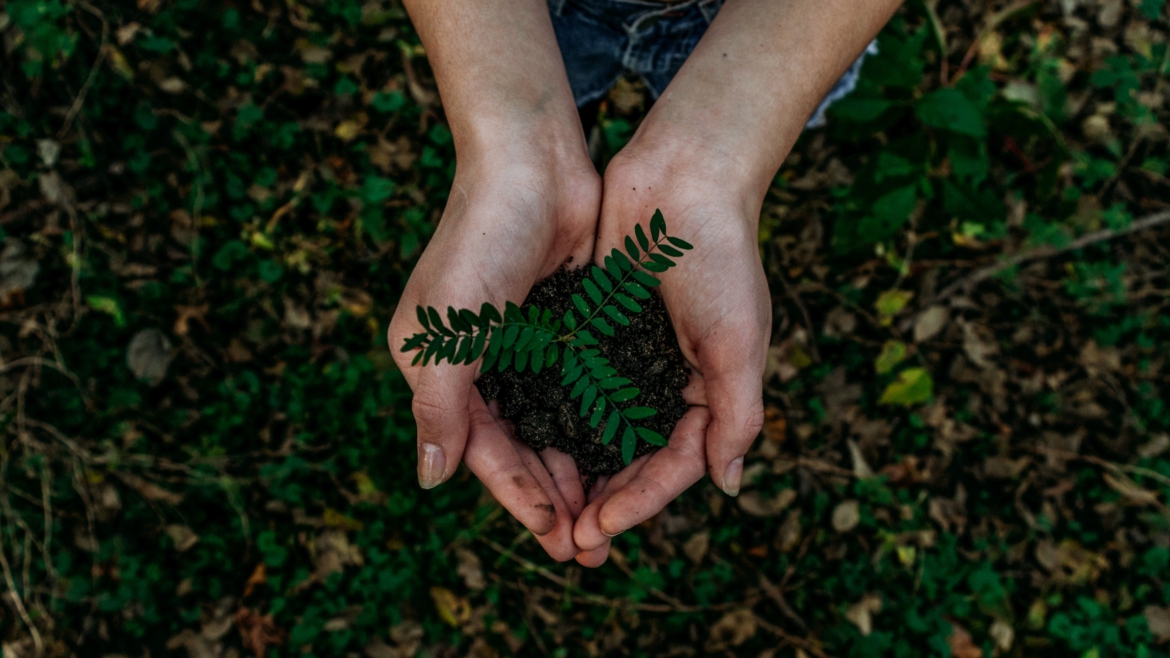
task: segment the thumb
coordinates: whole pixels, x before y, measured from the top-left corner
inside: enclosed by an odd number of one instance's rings
[[[414,386],[412,408],[418,431],[418,484],[424,489],[431,489],[447,480],[461,461],[469,431],[469,402],[476,369],[462,365],[436,364],[419,370]]]
[[[703,369],[711,419],[706,436],[709,473],[713,481],[728,495],[738,496],[743,470],[743,458],[762,428],[764,416],[762,393],[762,367],[745,359],[736,359],[732,362],[720,364],[719,368]]]

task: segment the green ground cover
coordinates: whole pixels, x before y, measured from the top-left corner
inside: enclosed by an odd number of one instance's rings
[[[1167,9],[1161,0],[910,1],[888,26],[855,94],[832,110],[829,128],[807,132],[776,178],[762,214],[760,242],[777,316],[765,388],[769,422],[748,458],[744,494],[729,500],[705,479],[652,521],[615,539],[610,561],[597,571],[552,563],[466,471],[429,493],[416,488],[409,391],[390,359],[384,333],[402,285],[442,211],[456,162],[423,49],[395,2],[0,0],[0,569],[0,634],[5,656],[406,656],[589,655],[1170,657],[1170,317]],[[604,105],[596,139],[608,154],[621,147],[649,103],[637,82],[622,81]]]

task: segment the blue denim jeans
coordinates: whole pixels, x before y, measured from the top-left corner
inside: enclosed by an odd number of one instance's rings
[[[690,54],[721,7],[724,0],[685,0],[668,4],[649,0],[548,0],[554,28],[577,105],[581,106],[601,98],[626,70],[635,73],[643,79],[652,97],[656,99],[666,87]],[[825,123],[824,111],[834,102],[850,93],[855,86],[866,55],[878,52],[875,40],[836,84],[808,121],[807,127],[818,127]]]

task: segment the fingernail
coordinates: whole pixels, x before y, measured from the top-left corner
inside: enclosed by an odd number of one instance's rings
[[[741,482],[743,471],[743,456],[732,461],[727,468],[723,480],[722,489],[729,496],[737,496],[740,490]]]
[[[603,530],[602,529],[602,534],[609,538],[613,538],[623,533],[624,531],[625,530],[616,532],[618,533],[610,534],[608,533]]]
[[[431,443],[419,443],[419,450],[418,476],[420,488],[431,489],[442,483],[445,473],[445,456],[441,447]]]

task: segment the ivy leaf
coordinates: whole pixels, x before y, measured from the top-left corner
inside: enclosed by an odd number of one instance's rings
[[[927,402],[933,396],[933,381],[930,375],[924,368],[910,368],[900,372],[897,380],[889,385],[879,400],[879,404],[909,406]]]

